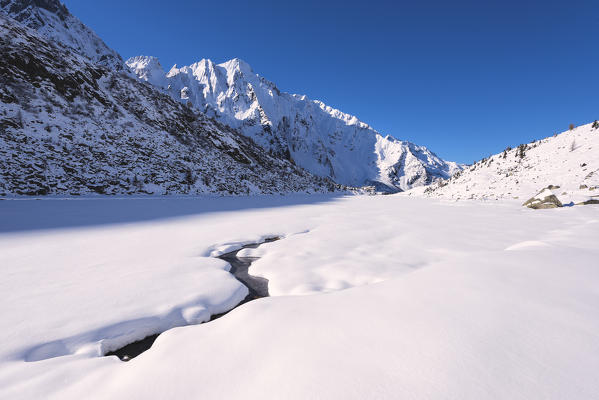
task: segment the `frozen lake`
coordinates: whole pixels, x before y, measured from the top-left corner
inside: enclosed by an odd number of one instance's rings
[[[394,196],[285,196],[128,199],[26,200],[0,201],[1,324],[0,337],[0,398],[271,398],[461,398],[565,398],[592,399],[599,391],[595,373],[599,368],[599,245],[599,206],[586,206],[547,210],[529,210],[514,202],[452,202]],[[269,296],[244,304],[210,324],[200,324],[235,307],[251,292],[228,272],[229,264],[217,257],[239,249],[238,256],[257,258],[249,267],[249,274],[267,280]],[[102,355],[141,338],[163,331],[151,349],[127,363]],[[282,238],[254,249],[241,247],[272,237]]]

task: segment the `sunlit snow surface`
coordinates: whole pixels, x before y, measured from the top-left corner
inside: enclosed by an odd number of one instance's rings
[[[370,197],[285,196],[163,199],[0,200],[0,265],[1,271],[0,398],[73,398],[332,399],[399,398],[437,399],[575,399],[593,399],[599,392],[599,205],[579,206],[548,210],[523,209],[518,201],[482,202],[452,202],[395,195]],[[246,295],[246,289],[227,272],[227,264],[213,256],[274,235],[283,239],[243,252],[261,258],[252,264],[250,273],[268,278],[271,297],[253,301],[210,323],[174,328],[159,336],[152,348],[128,363],[100,355],[114,347],[178,325],[196,324],[233,306]]]

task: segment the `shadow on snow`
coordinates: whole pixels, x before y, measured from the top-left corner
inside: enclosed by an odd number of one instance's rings
[[[12,199],[0,202],[0,233],[8,233],[49,229],[87,227],[91,226],[140,222],[189,216],[196,216],[208,213],[233,211],[325,203],[343,197],[345,194],[294,194],[290,195],[276,195],[205,197],[174,197],[120,198],[101,197],[75,198]]]

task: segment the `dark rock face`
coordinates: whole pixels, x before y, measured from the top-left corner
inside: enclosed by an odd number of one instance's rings
[[[576,204],[578,205],[586,205],[599,204],[599,199],[590,199],[579,203]]]
[[[0,195],[92,194],[191,194],[208,193],[231,194],[294,192],[326,192],[343,189],[329,180],[315,177],[287,161],[268,154],[246,137],[185,106],[126,73],[117,71],[74,52],[72,47],[44,37],[0,14],[0,136]],[[11,2],[11,6],[42,3],[49,7],[60,3],[50,0]]]

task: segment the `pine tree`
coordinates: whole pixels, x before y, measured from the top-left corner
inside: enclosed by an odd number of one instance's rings
[[[141,181],[139,180],[137,175],[135,175],[132,183],[134,187],[138,189],[139,190],[141,189],[143,185]]]
[[[189,168],[187,168],[185,172],[185,175],[184,182],[189,185],[193,185],[195,183],[196,179],[193,174],[192,170]]]
[[[17,122],[20,128],[24,128],[23,116],[21,110],[19,110],[16,116]]]

